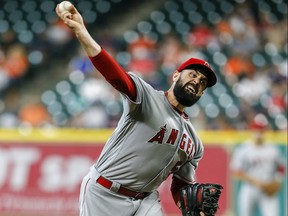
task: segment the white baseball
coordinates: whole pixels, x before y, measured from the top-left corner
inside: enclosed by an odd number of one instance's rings
[[[63,1],[59,4],[58,8],[61,13],[69,10],[69,9],[72,4],[71,2],[67,1]]]

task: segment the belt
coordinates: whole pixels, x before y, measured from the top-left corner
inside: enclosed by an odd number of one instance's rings
[[[121,186],[120,186],[117,192],[120,194],[137,199],[143,199],[149,195],[151,193],[147,192],[141,192],[143,193],[133,191],[125,188]],[[97,179],[97,181],[96,182],[108,189],[111,189],[113,182],[101,176]]]

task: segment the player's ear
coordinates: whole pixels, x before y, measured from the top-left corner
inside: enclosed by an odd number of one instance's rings
[[[180,75],[180,72],[177,70],[175,70],[172,75],[172,81],[175,82],[177,81]]]

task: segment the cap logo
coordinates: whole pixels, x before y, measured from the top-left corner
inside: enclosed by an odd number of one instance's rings
[[[204,65],[210,67],[210,64],[209,66],[208,61],[207,63],[205,60]]]

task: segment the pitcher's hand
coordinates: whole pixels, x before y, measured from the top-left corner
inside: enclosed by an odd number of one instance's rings
[[[86,30],[86,28],[84,24],[83,19],[81,15],[73,4],[68,8],[70,9],[60,12],[59,8],[59,4],[58,4],[55,10],[58,17],[62,19],[65,24],[75,33],[77,34],[80,31]]]

